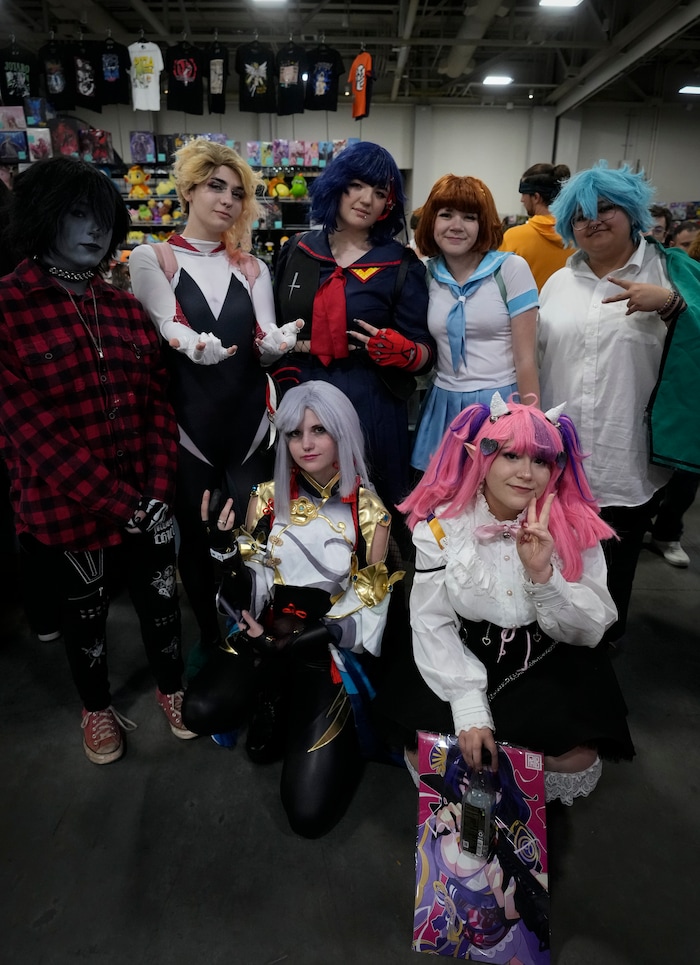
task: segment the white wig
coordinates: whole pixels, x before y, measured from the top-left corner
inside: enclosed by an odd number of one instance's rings
[[[347,497],[355,490],[358,477],[361,484],[367,487],[369,482],[365,459],[365,449],[363,432],[355,409],[347,396],[332,384],[324,381],[309,381],[290,389],[284,394],[275,416],[275,425],[279,433],[274,472],[275,494],[275,518],[288,523],[290,478],[294,463],[290,456],[287,441],[288,434],[299,427],[308,408],[312,411],[337,445],[341,496]]]

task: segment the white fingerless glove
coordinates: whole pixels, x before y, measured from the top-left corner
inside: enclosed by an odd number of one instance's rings
[[[294,321],[286,323],[282,326],[274,329],[257,341],[257,346],[260,353],[260,361],[263,366],[269,366],[283,355],[293,350],[296,344],[298,332],[302,326],[298,323],[302,321],[299,319]]]
[[[195,363],[205,365],[217,364],[227,358],[231,357],[219,338],[212,333],[197,333],[193,331],[188,331],[177,336],[180,344],[176,350],[185,354]],[[201,342],[205,342],[205,348],[200,351],[196,346]]]

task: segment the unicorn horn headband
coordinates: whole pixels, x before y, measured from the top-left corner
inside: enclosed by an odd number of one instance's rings
[[[547,410],[544,414],[546,419],[561,432],[565,448],[557,455],[556,462],[560,469],[563,469],[567,461],[566,440],[559,421],[559,417],[568,403],[564,402]],[[501,416],[511,414],[507,405],[498,391],[495,391],[491,399],[489,421],[494,424]],[[488,456],[493,454],[498,448],[498,441],[485,437],[480,440],[480,449],[483,455]]]

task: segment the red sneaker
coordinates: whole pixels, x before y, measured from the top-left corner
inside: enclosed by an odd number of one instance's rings
[[[92,763],[99,764],[107,764],[117,760],[123,755],[124,745],[121,730],[135,730],[136,724],[120,715],[110,706],[104,710],[90,712],[83,708],[82,715],[83,743],[85,754]]]
[[[156,691],[156,698],[159,705],[162,709],[167,719],[173,734],[179,739],[188,740],[198,737],[199,735],[187,729],[182,720],[181,710],[184,693],[181,690],[171,694],[163,694],[158,688]]]

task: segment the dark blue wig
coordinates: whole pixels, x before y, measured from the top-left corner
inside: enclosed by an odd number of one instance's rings
[[[406,199],[401,175],[392,156],[382,147],[371,142],[360,142],[349,146],[333,160],[321,175],[313,180],[309,189],[312,203],[311,210],[311,221],[322,225],[324,230],[330,234],[337,230],[337,217],[340,200],[352,180],[359,180],[374,187],[378,186],[388,190],[393,205],[383,218],[370,227],[370,239],[376,243],[385,243],[393,239],[405,226],[405,205]]]

